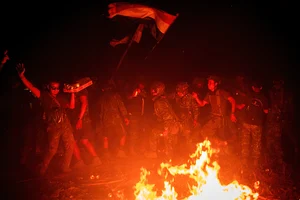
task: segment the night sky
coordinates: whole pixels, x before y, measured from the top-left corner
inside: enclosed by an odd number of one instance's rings
[[[204,76],[211,73],[231,75],[242,72],[257,76],[263,76],[270,73],[270,69],[275,73],[283,73],[287,76],[296,70],[297,62],[296,54],[297,42],[297,14],[295,5],[271,2],[263,4],[259,3],[246,4],[231,0],[215,1],[165,1],[133,1],[144,3],[164,10],[172,14],[180,13],[179,17],[171,27],[161,42],[149,56],[147,60],[144,59],[156,41],[145,31],[140,44],[134,44],[130,50],[120,70],[125,76],[141,74],[154,78],[168,77],[173,80],[191,80],[194,75]],[[31,3],[27,1],[20,3],[9,1],[1,5],[1,49],[7,48],[11,57],[10,65],[18,61],[23,61],[27,67],[27,76],[37,82],[43,82],[48,78],[58,76],[62,79],[67,79],[76,76],[93,76],[108,77],[116,66],[127,45],[123,45],[113,48],[108,43],[113,38],[120,38],[133,31],[137,23],[131,20],[117,18],[112,20],[106,18],[107,4],[114,1],[98,1],[101,3],[67,3],[51,1],[47,3],[40,1]]]

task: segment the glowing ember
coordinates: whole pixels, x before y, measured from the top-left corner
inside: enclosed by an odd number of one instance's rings
[[[176,175],[187,175],[195,184],[189,187],[189,195],[179,199],[192,200],[216,200],[214,199],[223,200],[257,200],[259,195],[253,192],[248,186],[242,185],[235,181],[226,186],[222,186],[218,178],[218,174],[220,167],[216,162],[211,162],[211,157],[213,153],[210,141],[206,140],[202,143],[197,144],[197,149],[195,153],[191,155],[191,161],[189,161],[189,165],[185,164],[178,166],[172,166],[166,163],[162,163],[159,173],[165,168],[174,179]],[[140,181],[135,186],[135,190],[134,194],[137,200],[174,200],[178,199],[178,195],[175,190],[175,188],[171,185],[171,181],[164,181],[164,189],[159,196],[154,188],[155,184],[148,184],[147,177],[151,173],[142,167]]]

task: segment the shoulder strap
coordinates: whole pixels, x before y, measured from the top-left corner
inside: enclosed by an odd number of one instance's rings
[[[61,106],[58,100],[55,98],[49,93],[48,94],[56,104],[60,107],[61,107]]]
[[[223,113],[221,107],[221,102],[220,93],[218,89],[215,94],[217,103],[217,105],[219,109],[220,114],[223,115]],[[210,102],[209,103],[211,104],[211,99],[212,95],[210,93],[209,95],[209,100]]]

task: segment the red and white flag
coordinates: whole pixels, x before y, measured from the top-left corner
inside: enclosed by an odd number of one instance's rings
[[[118,3],[113,3],[109,4],[108,8],[109,18],[112,18],[118,15],[128,17],[143,19],[150,18],[154,20],[157,28],[162,34],[165,34],[171,25],[176,19],[178,15],[175,16],[161,10],[147,6],[139,4],[133,4],[122,2],[116,2]]]

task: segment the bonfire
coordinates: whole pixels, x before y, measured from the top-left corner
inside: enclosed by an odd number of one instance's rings
[[[160,193],[154,184],[150,184],[148,181],[149,172],[144,168],[141,169],[140,181],[134,186],[135,191],[134,194],[136,200],[175,200],[179,199],[190,200],[257,200],[259,195],[259,194],[255,192],[249,187],[245,185],[239,184],[239,182],[235,180],[227,185],[222,185],[218,177],[220,167],[216,161],[212,161],[212,156],[214,151],[209,140],[206,140],[201,143],[197,144],[197,149],[190,157],[191,159],[185,164],[178,166],[173,166],[169,163],[161,163],[158,173],[159,175],[163,176],[164,184],[164,188]],[[173,185],[175,178],[180,176],[186,176],[190,181],[186,182],[188,190],[188,194],[184,196],[179,194]],[[162,173],[166,171],[169,173]]]

